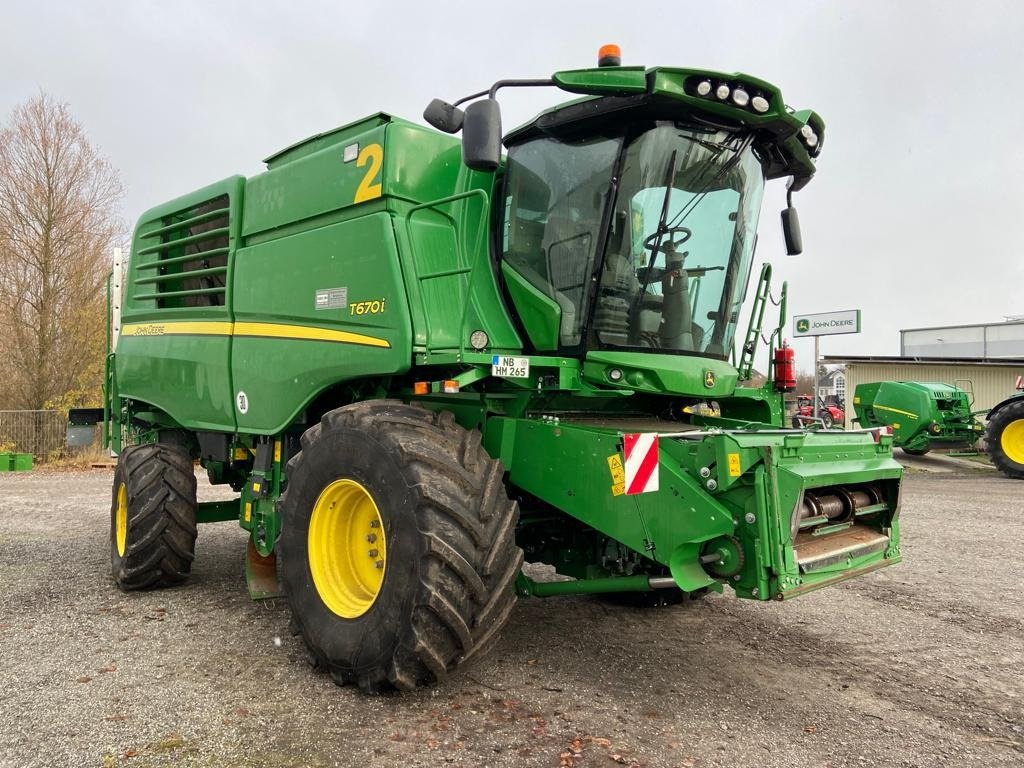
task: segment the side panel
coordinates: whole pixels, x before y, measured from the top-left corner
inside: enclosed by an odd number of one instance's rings
[[[276,433],[289,424],[308,401],[325,388],[347,379],[404,372],[411,362],[411,328],[391,219],[387,213],[377,213],[250,246],[237,251],[234,273],[234,335],[231,360],[239,432]],[[239,392],[245,393],[244,403],[240,403]]]
[[[234,431],[234,421],[229,372],[226,362],[230,351],[230,324],[210,323],[209,331],[220,330],[218,335],[197,335],[169,333],[158,335],[121,335],[115,359],[118,392],[121,397],[148,403],[165,411],[184,426],[203,430]],[[173,328],[174,324],[159,323],[160,327]]]
[[[232,323],[230,276],[239,235],[244,179],[237,175],[145,212],[136,227],[128,269],[121,320],[122,325],[114,360],[119,396],[147,403],[168,413],[181,424],[192,429],[235,430],[229,362]]]

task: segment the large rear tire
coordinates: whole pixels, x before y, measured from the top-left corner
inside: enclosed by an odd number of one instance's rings
[[[110,540],[112,576],[119,587],[125,591],[173,586],[181,583],[190,575],[197,535],[196,520],[196,480],[190,455],[178,445],[148,444],[129,447],[121,452],[115,471],[112,496]]]
[[[1024,479],[1024,398],[1010,403],[998,411],[989,419],[986,430],[986,439],[988,454],[993,464],[1008,477],[1015,479]]]
[[[434,683],[488,647],[505,624],[516,600],[513,586],[524,556],[513,540],[519,509],[505,494],[502,465],[482,449],[480,432],[461,429],[449,412],[436,413],[395,401],[368,401],[330,411],[302,436],[301,450],[287,465],[288,486],[282,500],[283,527],[278,546],[280,579],[291,608],[293,632],[302,636],[315,666],[328,670],[338,685],[353,682],[369,693]]]

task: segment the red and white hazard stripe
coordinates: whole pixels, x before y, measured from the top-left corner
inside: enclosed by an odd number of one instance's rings
[[[659,462],[658,435],[654,433],[624,434],[625,478],[625,494],[636,494],[655,491],[659,490],[659,474],[658,470]]]

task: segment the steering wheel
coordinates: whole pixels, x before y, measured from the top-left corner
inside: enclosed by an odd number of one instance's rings
[[[690,239],[692,232],[688,227],[677,226],[654,232],[644,240],[643,247],[651,251],[652,256],[659,252],[663,252],[668,255]],[[677,239],[676,235],[681,236]],[[661,239],[660,243],[656,242]]]

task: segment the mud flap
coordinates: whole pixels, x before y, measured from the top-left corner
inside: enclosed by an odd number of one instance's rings
[[[277,579],[276,555],[263,556],[259,554],[250,538],[247,543],[246,564],[246,576],[247,586],[250,598],[254,600],[268,599],[284,596]]]
[[[670,572],[680,589],[686,592],[693,592],[708,587],[719,587],[718,583],[706,573],[700,563],[700,558],[702,543],[688,543],[677,546],[672,553],[669,563]]]

